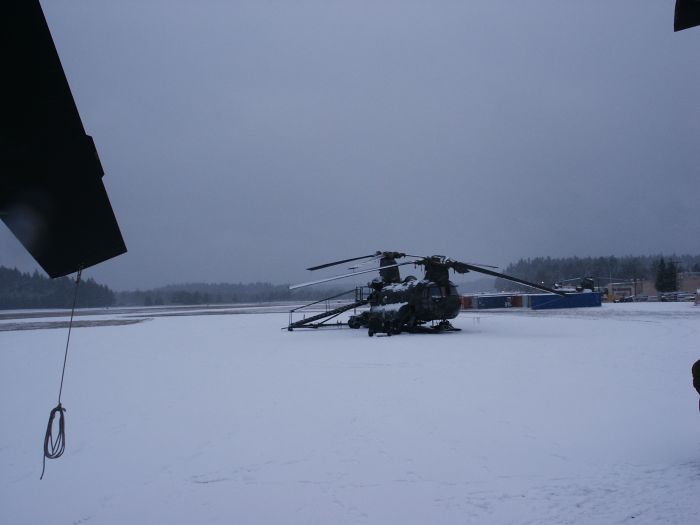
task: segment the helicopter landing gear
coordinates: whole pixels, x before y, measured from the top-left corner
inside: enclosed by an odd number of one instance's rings
[[[389,325],[387,334],[390,336],[391,335],[397,335],[401,334],[402,330],[402,326],[400,322],[399,321],[395,321]]]
[[[433,326],[433,329],[437,331],[461,331],[461,329],[457,328],[456,328],[447,320],[443,320]]]
[[[391,320],[384,319],[379,317],[370,318],[367,325],[368,327],[368,336],[372,337],[376,334],[384,333],[388,336],[400,334],[403,331],[401,322],[397,319]]]

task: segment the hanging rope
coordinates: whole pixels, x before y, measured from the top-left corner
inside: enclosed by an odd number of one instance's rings
[[[65,449],[65,421],[64,414],[66,410],[61,403],[61,398],[66,366],[71,332],[82,271],[81,267],[77,273],[75,286],[74,297],[68,329],[68,333],[64,356],[63,366],[58,397],[58,404],[50,413],[44,441],[44,453],[42,471],[40,479],[43,479],[46,463],[46,459],[57,459],[62,455]],[[58,414],[58,434],[55,439],[53,433],[54,419]]]

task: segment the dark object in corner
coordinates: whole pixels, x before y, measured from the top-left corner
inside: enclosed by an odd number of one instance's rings
[[[692,369],[693,385],[699,395],[700,393],[700,359],[693,364]]]
[[[700,0],[677,0],[675,8],[674,27],[675,32],[694,27],[700,25]]]
[[[126,252],[126,248],[102,181],[103,171],[92,138],[86,134],[38,0],[11,0],[4,2],[0,19],[0,55],[4,67],[2,97],[2,123],[0,129],[0,217],[47,273],[52,277],[64,276]]]

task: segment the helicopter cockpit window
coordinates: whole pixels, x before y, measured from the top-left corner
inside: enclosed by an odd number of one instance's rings
[[[430,288],[430,290],[431,298],[436,299],[438,299],[443,297],[443,292],[441,287],[440,287],[435,286]]]

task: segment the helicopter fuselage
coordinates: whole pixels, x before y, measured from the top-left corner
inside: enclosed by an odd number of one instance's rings
[[[418,321],[425,321],[453,319],[458,315],[461,305],[461,300],[455,285],[449,281],[445,284],[441,285],[435,282],[427,280],[410,280],[405,282],[386,285],[372,293],[369,298],[370,311],[375,312],[390,309],[397,304],[406,304]]]
[[[417,280],[409,278],[399,283],[386,284],[379,282],[372,283],[373,290],[368,298],[369,310],[351,318],[348,324],[354,328],[367,327],[370,335],[381,332],[390,334],[405,331],[410,331],[423,324],[433,321],[445,322],[456,317],[459,313],[461,306],[461,300],[456,287],[452,282],[448,281],[444,284],[429,280]]]

